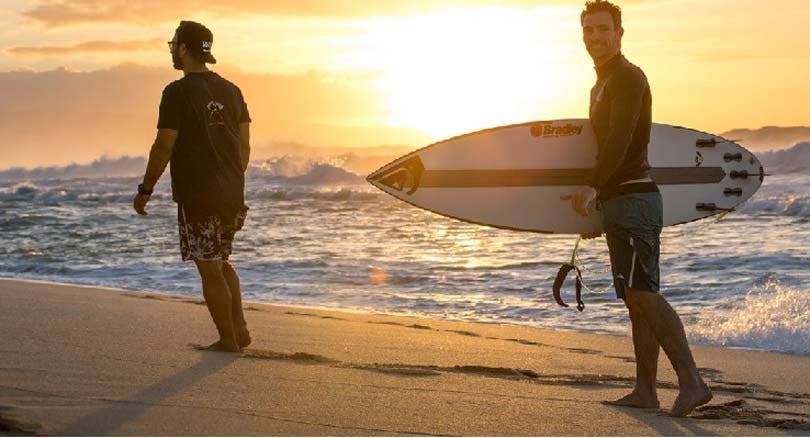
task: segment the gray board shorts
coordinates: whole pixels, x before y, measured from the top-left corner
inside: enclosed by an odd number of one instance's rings
[[[658,293],[660,285],[659,259],[660,255],[660,236],[663,224],[663,204],[660,192],[649,192],[647,193],[630,193],[611,198],[602,203],[603,225],[609,250],[612,274],[617,297],[624,300],[626,288]]]

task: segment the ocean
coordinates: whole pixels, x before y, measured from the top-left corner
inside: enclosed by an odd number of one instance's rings
[[[459,222],[412,207],[377,190],[336,161],[281,157],[252,164],[248,172],[247,199],[250,210],[244,229],[237,234],[232,261],[240,272],[245,299],[265,302],[429,316],[441,318],[617,334],[629,334],[628,316],[610,286],[605,240],[583,241],[580,253],[585,281],[590,290],[584,292],[585,312],[557,306],[551,296],[551,285],[560,265],[570,259],[576,237],[507,231]],[[689,338],[696,343],[810,355],[810,143],[800,143],[789,149],[759,154],[770,175],[759,192],[739,209],[718,222],[711,219],[665,229],[662,238],[662,292],[683,318]],[[113,287],[138,291],[202,296],[199,279],[193,264],[180,261],[175,210],[167,178],[160,182],[143,218],[135,214],[130,204],[143,167],[143,159],[99,160],[91,165],[33,170],[13,169],[0,172],[0,276]],[[571,281],[564,287],[564,298],[573,303]]]

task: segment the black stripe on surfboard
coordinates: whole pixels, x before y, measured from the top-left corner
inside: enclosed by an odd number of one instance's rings
[[[486,187],[520,187],[543,186],[567,186],[586,185],[591,169],[511,169],[509,170],[423,170],[418,182],[418,188],[463,188]],[[727,177],[722,167],[672,167],[670,168],[654,168],[650,170],[651,177],[658,185],[706,184],[717,183]]]

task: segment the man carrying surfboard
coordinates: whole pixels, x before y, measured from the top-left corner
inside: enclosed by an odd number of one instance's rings
[[[239,351],[251,342],[242,310],[240,281],[236,270],[229,261],[234,235],[243,225],[247,209],[244,203],[244,175],[249,159],[249,126],[251,120],[241,92],[238,87],[207,68],[205,63],[217,63],[211,52],[213,36],[210,30],[201,24],[182,20],[169,44],[174,68],[184,72],[184,77],[171,83],[164,89],[159,109],[157,137],[151,149],[145,175],[132,204],[138,214],[146,215],[145,207],[155,186],[170,160],[173,199],[177,201],[181,256],[183,261],[194,260],[201,277],[205,302],[221,337],[207,349],[234,352]]]
[[[585,217],[592,204],[600,203],[603,216],[603,225],[610,254],[611,265],[617,296],[623,300],[629,311],[636,362],[636,385],[631,393],[607,404],[644,408],[658,408],[656,381],[659,347],[663,348],[678,376],[680,392],[672,407],[672,416],[685,416],[695,408],[710,401],[713,395],[698,372],[679,316],[659,292],[659,248],[663,217],[662,199],[657,186],[650,177],[647,150],[651,129],[651,95],[648,82],[642,70],[628,61],[621,53],[622,25],[620,8],[608,1],[587,1],[580,17],[584,44],[594,63],[598,81],[591,90],[590,119],[598,144],[597,162],[586,187],[574,193],[562,196],[561,200],[570,200],[572,208]],[[600,235],[594,233],[582,236],[591,239]]]

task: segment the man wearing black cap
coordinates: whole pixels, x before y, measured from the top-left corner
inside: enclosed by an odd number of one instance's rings
[[[211,52],[213,40],[212,32],[201,24],[190,21],[181,21],[172,40],[168,42],[174,68],[184,72],[184,77],[165,86],[160,104],[156,139],[151,149],[145,175],[133,202],[136,213],[146,215],[145,207],[156,183],[170,160],[173,199],[177,203],[181,256],[184,261],[194,260],[200,274],[206,303],[220,336],[219,340],[208,347],[212,350],[237,352],[252,342],[242,312],[240,282],[236,271],[229,261],[234,235],[243,225],[247,209],[244,203],[244,175],[249,159],[249,124],[251,120],[240,89],[206,67],[206,63],[217,63]]]

